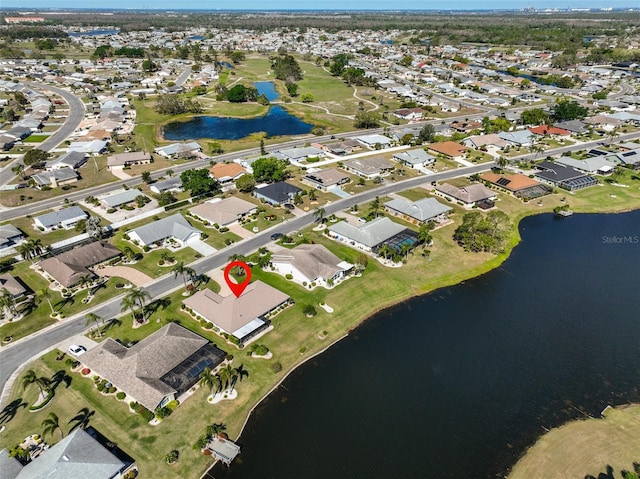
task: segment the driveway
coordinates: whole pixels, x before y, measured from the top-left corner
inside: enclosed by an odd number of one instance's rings
[[[108,266],[94,270],[100,277],[120,277],[127,280],[136,286],[141,287],[153,282],[153,278],[131,267],[121,266]]]
[[[203,241],[194,237],[193,239],[189,239],[186,243],[187,245],[199,253],[206,257],[212,255],[217,252],[217,250]]]
[[[234,223],[228,226],[228,227],[230,231],[244,239],[250,238],[254,236],[254,233],[253,233],[242,226],[238,223]]]

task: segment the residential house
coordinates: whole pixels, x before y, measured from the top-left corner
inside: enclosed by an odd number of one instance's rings
[[[520,174],[510,174],[510,175],[491,173],[485,173],[479,176],[485,181],[489,182],[495,186],[511,193],[515,196],[527,200],[537,198],[551,193],[552,189],[546,185],[524,175]]]
[[[60,228],[69,229],[73,228],[78,221],[88,218],[88,214],[78,206],[72,206],[67,208],[63,208],[59,210],[39,216],[34,218],[34,228],[47,232]]]
[[[481,130],[483,127],[482,122],[478,121],[468,121],[456,120],[451,122],[450,126],[454,130],[461,133],[468,133],[474,130]]]
[[[506,141],[510,144],[516,146],[527,147],[532,145],[534,136],[530,131],[526,130],[519,130],[511,132],[501,132],[497,134],[502,139]]]
[[[30,180],[36,188],[41,189],[47,187],[54,188],[77,182],[80,178],[79,174],[74,170],[70,168],[62,168],[49,171],[45,171],[35,174],[30,177]]]
[[[345,140],[331,143],[324,146],[324,149],[328,151],[332,154],[338,156],[343,156],[348,155],[361,150],[362,144],[355,140],[351,139],[347,139]]]
[[[190,209],[189,212],[202,221],[208,221],[211,225],[216,224],[220,226],[227,226],[237,222],[250,215],[255,213],[257,209],[256,205],[240,198],[232,196],[221,200],[217,199],[205,202]]]
[[[3,273],[5,274],[0,274],[0,292],[5,289],[16,301],[23,297],[27,294],[29,290],[22,282],[19,278],[14,277],[7,273]],[[0,306],[0,310],[2,309]]]
[[[550,162],[546,160],[536,165],[539,171],[535,172],[535,177],[544,182],[571,191],[573,191],[598,184],[598,180],[573,168],[556,163]]]
[[[183,191],[183,187],[182,182],[180,176],[175,176],[169,178],[165,180],[158,181],[154,183],[149,187],[151,191],[157,194],[161,194],[165,192],[179,192]]]
[[[44,450],[34,459],[24,466],[14,458],[5,453],[6,449],[0,451],[0,471],[2,471],[2,479],[73,479],[90,477],[92,479],[122,479],[128,471],[132,470],[134,466],[133,460],[123,458],[124,454],[114,451],[114,446],[92,427],[84,429],[79,427],[75,429],[50,448]]]
[[[303,177],[302,181],[320,190],[326,191],[331,188],[347,183],[351,180],[350,176],[334,168],[330,168],[325,170],[320,170],[308,173]]]
[[[203,337],[175,323],[171,322],[129,348],[110,338],[90,349],[80,357],[82,364],[126,393],[128,401],[135,401],[152,411],[178,398],[198,382],[200,373],[206,368],[214,369],[224,361],[226,353]]]
[[[415,127],[406,127],[401,129],[397,129],[392,132],[392,139],[397,142],[400,143],[405,136],[409,136],[417,140],[422,129],[422,127],[413,126]]]
[[[196,156],[196,155],[203,150],[197,142],[193,141],[192,142],[178,143],[156,148],[155,152],[164,157],[169,159],[182,158],[188,158]]]
[[[151,154],[143,151],[138,152],[131,152],[112,155],[107,158],[107,166],[109,170],[116,168],[129,167],[134,165],[147,164],[152,162],[152,158]]]
[[[506,140],[502,139],[498,134],[494,133],[490,134],[486,134],[470,136],[461,141],[467,147],[476,149],[483,148],[491,146],[498,148],[503,148],[509,144]]]
[[[587,158],[583,160],[577,160],[573,158],[564,156],[554,160],[555,163],[573,168],[584,173],[589,174],[608,175],[612,173],[617,165],[615,161],[608,160],[605,156],[598,156]]]
[[[436,163],[436,158],[428,153],[422,148],[417,148],[411,150],[395,153],[392,158],[394,160],[413,169],[420,169]]]
[[[330,225],[328,234],[330,238],[347,244],[357,249],[369,252],[377,252],[385,243],[393,248],[405,241],[411,244],[416,243],[416,236],[414,232],[386,217],[379,217],[371,221],[355,226],[345,221],[341,221],[337,223]]]
[[[364,135],[356,137],[355,138],[357,141],[371,149],[375,149],[386,148],[390,147],[392,140],[385,136],[378,134],[372,134],[368,135]]]
[[[106,242],[102,241],[96,241],[72,249],[65,252],[38,262],[39,268],[51,279],[63,287],[70,288],[74,286],[84,277],[95,277],[95,275],[89,268],[113,259],[118,257],[122,254],[120,250]]]
[[[347,273],[352,270],[353,265],[339,258],[322,245],[318,244],[301,244],[291,249],[275,245],[271,259],[271,265],[281,275],[291,275],[293,280],[301,284],[312,286],[312,285],[329,286],[344,278]]]
[[[555,127],[563,129],[568,131],[574,134],[578,134],[587,133],[588,129],[587,125],[581,120],[571,120],[555,123]]]
[[[640,169],[640,147],[630,150],[625,149],[617,153],[610,154],[605,157],[607,160],[612,161],[625,166],[632,169],[636,170]]]
[[[296,194],[300,193],[302,189],[288,183],[281,181],[259,188],[254,191],[254,196],[259,199],[264,201],[269,204],[278,206],[282,204],[292,202]]]
[[[464,158],[468,148],[456,142],[452,141],[444,141],[446,142],[433,143],[428,145],[429,150],[433,151],[437,154],[441,154],[453,159],[459,159]]]
[[[542,136],[570,136],[571,132],[568,130],[560,128],[554,126],[544,125],[540,125],[535,127],[530,128],[527,130],[535,135]]]
[[[289,296],[259,280],[256,280],[247,286],[241,295],[237,297],[233,294],[222,296],[208,289],[201,290],[183,301],[186,308],[193,314],[211,323],[222,332],[233,336],[243,343],[268,328],[270,323],[268,317],[273,311],[282,306],[287,304],[290,300]]]
[[[75,169],[80,167],[86,163],[87,157],[85,153],[76,151],[71,151],[63,154],[59,157],[55,159],[47,161],[45,165],[46,170],[54,170],[64,168],[68,168]]]
[[[157,220],[129,231],[127,233],[131,241],[142,246],[146,246],[159,245],[165,241],[170,239],[175,241],[181,246],[185,246],[191,241],[200,239],[201,234],[200,230],[193,228],[185,218],[181,214],[177,214]]]
[[[149,198],[137,189],[129,189],[114,193],[100,199],[100,202],[103,208],[107,209],[111,209],[121,207],[129,204],[134,202],[140,196],[147,198]]]
[[[482,208],[492,207],[494,202],[497,197],[496,193],[480,183],[472,184],[461,188],[445,183],[435,186],[435,194],[443,197],[447,200],[461,203],[466,208],[471,208],[477,206]]]
[[[392,163],[381,156],[373,156],[375,157],[361,158],[353,158],[348,160],[343,163],[342,168],[361,177],[369,179],[385,176],[391,172],[394,168],[393,162]]]
[[[325,156],[325,153],[323,149],[312,146],[307,147],[296,147],[288,149],[279,150],[278,154],[279,153],[283,158],[293,162],[303,162],[309,158],[320,158]]]
[[[242,166],[237,163],[216,163],[213,167],[209,169],[210,175],[218,181],[222,187],[229,186],[229,185],[233,186],[233,183],[247,172]]]
[[[408,121],[415,121],[423,119],[424,110],[421,108],[401,108],[393,112],[393,115],[403,120]]]
[[[414,224],[423,224],[432,221],[442,223],[448,220],[448,214],[452,208],[439,202],[434,198],[424,198],[414,202],[403,198],[398,197],[384,203],[385,208],[392,214]]]
[[[108,144],[108,141],[96,139],[97,140],[83,141],[78,141],[70,143],[68,147],[68,151],[75,151],[85,153],[96,156],[104,152]]]
[[[24,233],[12,224],[7,224],[3,225],[0,225],[0,250],[4,248],[11,247],[16,245],[22,242],[26,237]]]

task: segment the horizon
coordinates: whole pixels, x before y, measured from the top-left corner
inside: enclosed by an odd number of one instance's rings
[[[49,12],[115,11],[214,12],[339,12],[491,12],[514,12],[528,10],[541,12],[590,11],[640,11],[636,3],[627,0],[628,4],[610,4],[597,0],[569,0],[562,2],[534,2],[530,0],[518,0],[514,2],[503,0],[490,0],[480,8],[476,0],[461,0],[448,8],[425,7],[424,2],[417,0],[400,0],[390,9],[388,3],[381,0],[352,0],[348,6],[337,0],[329,0],[322,9],[310,0],[303,0],[296,2],[289,0],[274,0],[268,8],[261,7],[262,1],[250,0],[241,8],[220,8],[212,7],[209,1],[197,0],[188,8],[176,8],[175,4],[168,0],[159,0],[150,6],[146,1],[134,2],[123,0],[112,0],[107,8],[103,2],[95,6],[90,5],[98,2],[91,0],[84,2],[77,0],[41,0],[30,4],[28,9],[21,0],[5,0],[0,8],[0,11],[13,11],[35,13],[39,10]]]

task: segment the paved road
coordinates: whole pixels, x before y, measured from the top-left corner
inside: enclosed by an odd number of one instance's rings
[[[175,86],[180,87],[183,85],[188,78],[191,73],[192,69],[192,66],[187,66],[185,69],[175,81]]]
[[[14,371],[18,371],[33,358],[37,357],[61,342],[86,330],[84,315],[87,311],[28,337],[0,348],[0,390],[11,388],[11,383],[7,383]],[[199,274],[206,273],[213,269],[220,268],[228,262],[228,258],[234,254],[247,255],[270,242],[270,236],[274,229],[285,234],[300,230],[314,222],[313,211],[302,216],[291,219],[253,237],[234,244],[215,254],[201,259],[189,265]],[[489,170],[495,164],[492,162],[470,167],[463,167],[427,176],[422,176],[399,182],[385,184],[377,188],[325,205],[327,216],[350,207],[355,204],[369,201],[378,196],[383,196],[417,186],[426,182],[439,181]],[[168,273],[145,288],[153,298],[159,298],[183,287],[182,281]],[[95,307],[91,311],[103,318],[112,318],[120,316],[121,295]],[[4,393],[0,399],[0,405],[8,398]]]
[[[64,98],[69,106],[69,114],[64,124],[53,134],[39,144],[38,148],[45,151],[50,151],[66,140],[68,136],[74,132],[84,117],[85,113],[85,107],[83,102],[75,95],[65,90],[48,85],[40,84],[28,84],[28,86],[38,90],[50,90]],[[15,176],[11,170],[12,167],[22,162],[22,157],[5,166],[0,172],[0,185],[4,185],[10,182]]]

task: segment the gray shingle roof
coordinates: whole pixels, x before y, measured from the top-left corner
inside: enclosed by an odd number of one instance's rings
[[[406,163],[413,164],[419,164],[435,162],[435,157],[429,154],[424,150],[420,148],[394,154],[393,158]]]
[[[364,224],[361,226],[353,226],[345,221],[339,222],[329,227],[329,231],[352,240],[369,248],[373,248],[403,231],[408,229],[386,217],[380,217]]]
[[[384,204],[384,206],[401,214],[403,214],[422,222],[427,221],[440,215],[448,212],[452,210],[452,208],[439,202],[434,198],[426,198],[413,202],[400,198],[394,198],[394,199]]]
[[[436,186],[436,190],[441,193],[463,202],[469,204],[488,199],[497,196],[495,192],[487,188],[481,184],[472,184],[462,188],[458,188],[452,185],[445,183]]]
[[[152,244],[166,239],[172,237],[183,242],[193,234],[200,234],[200,231],[192,227],[188,222],[181,214],[177,214],[155,221],[130,231],[129,234],[135,233],[140,239],[144,245]]]
[[[31,178],[38,186],[47,186],[52,185],[52,179],[55,179],[56,182],[62,182],[67,181],[73,179],[79,179],[79,175],[74,169],[70,168],[63,168],[50,171],[46,171],[36,174],[32,175]]]
[[[17,475],[15,479],[88,479],[109,479],[113,477],[126,466],[123,462],[114,455],[83,429],[78,428],[51,448],[47,450],[36,459],[25,466]]]
[[[140,190],[134,189],[130,189],[121,192],[104,197],[101,201],[105,203],[108,207],[112,208],[129,203],[133,202],[137,196],[146,196]]]
[[[88,214],[78,206],[73,206],[68,208],[64,208],[57,211],[36,217],[34,220],[36,220],[46,228],[66,223],[72,221],[88,217]]]

